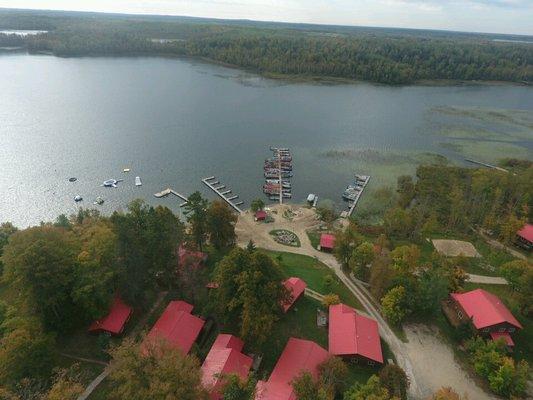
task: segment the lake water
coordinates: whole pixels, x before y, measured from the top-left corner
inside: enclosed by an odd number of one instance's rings
[[[0,221],[9,220],[22,227],[78,210],[72,198],[80,194],[85,200],[80,204],[88,208],[98,195],[104,198],[103,213],[122,208],[131,200],[140,197],[153,204],[164,204],[177,210],[177,198],[155,199],[152,194],[170,186],[186,196],[197,189],[213,198],[200,179],[214,174],[244,200],[246,208],[252,199],[262,195],[262,163],[272,145],[292,148],[294,157],[293,202],[303,202],[309,192],[337,201],[354,173],[372,174],[370,189],[393,183],[397,174],[412,173],[417,162],[434,160],[437,153],[459,162],[466,156],[491,161],[502,156],[533,157],[533,87],[514,86],[416,87],[391,87],[366,84],[327,85],[267,80],[241,71],[185,60],[153,58],[61,58],[21,54],[0,55]],[[126,179],[115,189],[102,188],[100,183],[109,178]],[[143,187],[134,187],[134,177],[142,177]],[[71,176],[79,178],[74,184],[67,181]],[[123,174],[123,168],[131,168],[130,174]]]

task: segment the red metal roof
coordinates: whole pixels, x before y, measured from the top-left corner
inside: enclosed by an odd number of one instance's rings
[[[517,235],[528,241],[533,243],[533,225],[529,224],[526,224],[522,229],[517,232]]]
[[[267,215],[267,214],[264,210],[260,210],[255,213],[255,218],[258,220],[262,220],[266,219]]]
[[[240,339],[232,335],[226,334],[219,334],[208,354],[201,368],[202,374],[202,383],[210,392],[210,396],[212,400],[218,400],[222,398],[219,392],[224,383],[224,375],[231,374],[235,374],[245,380],[251,367],[253,360],[241,352],[244,344]]]
[[[89,328],[89,332],[98,332],[103,331],[108,332],[114,335],[118,335],[122,333],[125,325],[133,311],[131,307],[125,304],[119,296],[116,296],[107,315],[100,319],[93,322]]]
[[[331,234],[322,234],[320,238],[320,246],[321,248],[332,249],[334,248],[335,240],[335,236]]]
[[[472,318],[474,326],[479,329],[503,323],[508,323],[518,328],[522,328],[521,325],[498,297],[482,289],[478,289],[464,293],[452,293],[451,295],[461,306],[470,319]]]
[[[345,356],[360,355],[377,362],[383,363],[383,358],[380,340],[378,325],[376,321],[358,313],[352,308],[343,304],[329,306],[329,352],[334,355]]]
[[[316,379],[319,373],[318,366],[328,358],[328,352],[320,346],[311,341],[293,338],[290,338],[285,348],[272,372],[268,381],[259,381],[256,387],[256,391],[255,400],[296,400],[296,396],[293,390],[291,382],[296,378],[304,371],[308,371]]]
[[[291,277],[284,281],[283,284],[286,288],[290,292],[292,296],[291,300],[287,302],[282,305],[283,311],[286,313],[290,308],[304,292],[307,286],[306,282],[299,278],[295,277]]]
[[[490,333],[491,338],[495,341],[499,339],[503,338],[506,344],[506,345],[511,347],[514,346],[514,343],[509,333],[507,332],[499,333],[501,332],[492,332],[493,333]]]
[[[193,306],[183,301],[171,301],[145,338],[141,346],[144,352],[147,346],[160,340],[164,340],[168,342],[170,346],[179,348],[186,354],[188,354],[193,344],[197,338],[205,322],[204,320],[191,314]]]
[[[191,263],[193,268],[198,268],[202,263],[206,261],[208,255],[199,251],[193,251],[188,249],[184,246],[180,244],[178,251],[178,262],[180,268],[187,263]]]

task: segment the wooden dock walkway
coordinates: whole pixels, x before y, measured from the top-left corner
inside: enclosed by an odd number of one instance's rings
[[[171,194],[183,200],[183,203],[182,203],[178,206],[181,207],[185,206],[188,202],[188,198],[174,190],[170,188],[166,188],[168,189],[165,189],[160,192],[153,194],[157,198],[162,198],[171,195]]]
[[[226,202],[232,208],[239,213],[243,212],[238,206],[243,204],[245,202],[241,201],[233,204],[232,200],[236,199],[240,196],[236,195],[229,197],[225,196],[233,191],[229,188],[223,192],[219,191],[222,189],[226,189],[226,185],[222,185],[218,187],[213,186],[221,183],[217,180],[215,184],[215,182],[210,182],[216,179],[214,176],[205,178],[201,181],[212,190]]]
[[[348,218],[353,214],[354,210],[358,203],[362,195],[364,190],[368,184],[369,180],[370,180],[370,176],[365,176],[365,178],[362,184],[361,189],[358,193],[352,204],[350,206],[348,211],[343,212],[342,216],[346,218]]]
[[[488,168],[494,169],[499,171],[508,173],[509,172],[508,170],[494,165],[471,159],[465,158],[465,161],[478,165],[484,166]]]

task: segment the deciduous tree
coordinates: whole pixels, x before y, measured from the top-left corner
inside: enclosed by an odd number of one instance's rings
[[[214,245],[216,249],[220,249],[234,246],[236,238],[235,229],[235,224],[237,221],[237,217],[229,207],[224,202],[216,200],[218,201],[212,201],[207,211],[207,225],[210,242]]]

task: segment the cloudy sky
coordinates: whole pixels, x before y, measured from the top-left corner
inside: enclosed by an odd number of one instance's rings
[[[0,7],[91,11],[181,15],[205,17],[333,24],[444,29],[451,30],[503,33],[528,34],[533,35],[533,0],[143,0],[0,0]]]

